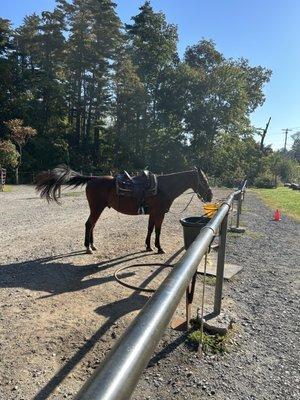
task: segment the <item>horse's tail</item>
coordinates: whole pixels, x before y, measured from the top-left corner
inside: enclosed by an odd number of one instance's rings
[[[63,185],[71,187],[76,187],[81,186],[85,184],[94,177],[86,176],[82,175],[72,170],[68,167],[64,165],[61,165],[48,172],[43,172],[38,175],[36,179],[36,191],[40,193],[40,198],[46,198],[48,202],[53,201],[59,203],[58,200],[61,186]]]

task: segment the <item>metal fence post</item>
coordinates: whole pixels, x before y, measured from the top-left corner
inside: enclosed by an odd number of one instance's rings
[[[223,281],[225,261],[226,240],[227,234],[228,212],[223,220],[220,229],[220,239],[218,253],[217,263],[216,284],[215,288],[214,307],[214,314],[215,316],[220,314],[221,308],[222,297]]]
[[[237,215],[236,224],[236,228],[239,228],[240,218],[241,213],[242,209],[242,192],[240,192],[238,196],[237,209]]]
[[[239,226],[240,222],[240,216],[242,212],[242,203],[244,195],[246,182],[243,187],[239,192],[237,195],[237,208],[236,221],[236,225],[235,227],[231,226],[230,227],[228,230],[231,232],[236,233],[244,233],[246,229],[242,227]]]

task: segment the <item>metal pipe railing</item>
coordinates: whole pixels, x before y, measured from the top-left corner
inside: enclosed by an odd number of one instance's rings
[[[246,178],[244,181],[242,181],[238,191],[236,195],[234,200],[238,201],[237,202],[236,221],[236,227],[230,226],[229,230],[232,232],[237,233],[243,233],[245,232],[245,228],[240,227],[240,216],[242,212],[242,202],[244,201],[245,193],[247,182]]]
[[[241,190],[231,194],[222,205],[212,220],[205,226],[179,262],[174,268],[124,333],[106,358],[76,396],[76,400],[128,400],[135,388],[142,373],[152,356],[155,349],[171,319],[202,258],[206,252],[223,220],[227,221],[227,215],[235,195],[239,194]],[[219,308],[220,304],[222,285],[217,286],[218,298],[215,302],[215,307]],[[225,244],[224,239],[221,245],[223,262],[225,253]],[[224,223],[222,228],[223,233],[227,223]]]

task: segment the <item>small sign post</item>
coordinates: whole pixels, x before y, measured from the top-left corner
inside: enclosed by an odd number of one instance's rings
[[[0,191],[4,191],[4,187],[6,180],[6,169],[0,168]]]

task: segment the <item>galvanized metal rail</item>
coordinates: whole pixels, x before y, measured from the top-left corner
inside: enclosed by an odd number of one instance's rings
[[[242,202],[244,201],[246,185],[247,185],[247,180],[243,180],[245,181],[242,181],[239,189],[238,194],[235,195],[234,200],[236,200],[237,204],[236,219],[236,226],[230,226],[229,230],[230,232],[239,233],[243,233],[245,232],[245,228],[240,227],[240,216],[242,212]]]
[[[170,321],[194,274],[201,260],[211,243],[218,229],[221,229],[220,247],[218,257],[217,276],[214,309],[214,314],[218,315],[221,305],[227,223],[228,212],[235,196],[240,195],[245,188],[232,193],[220,207],[214,218],[205,226],[179,262],[174,268],[121,337],[100,366],[82,388],[74,399],[81,400],[128,400],[135,388],[142,373],[152,356],[155,349]]]

